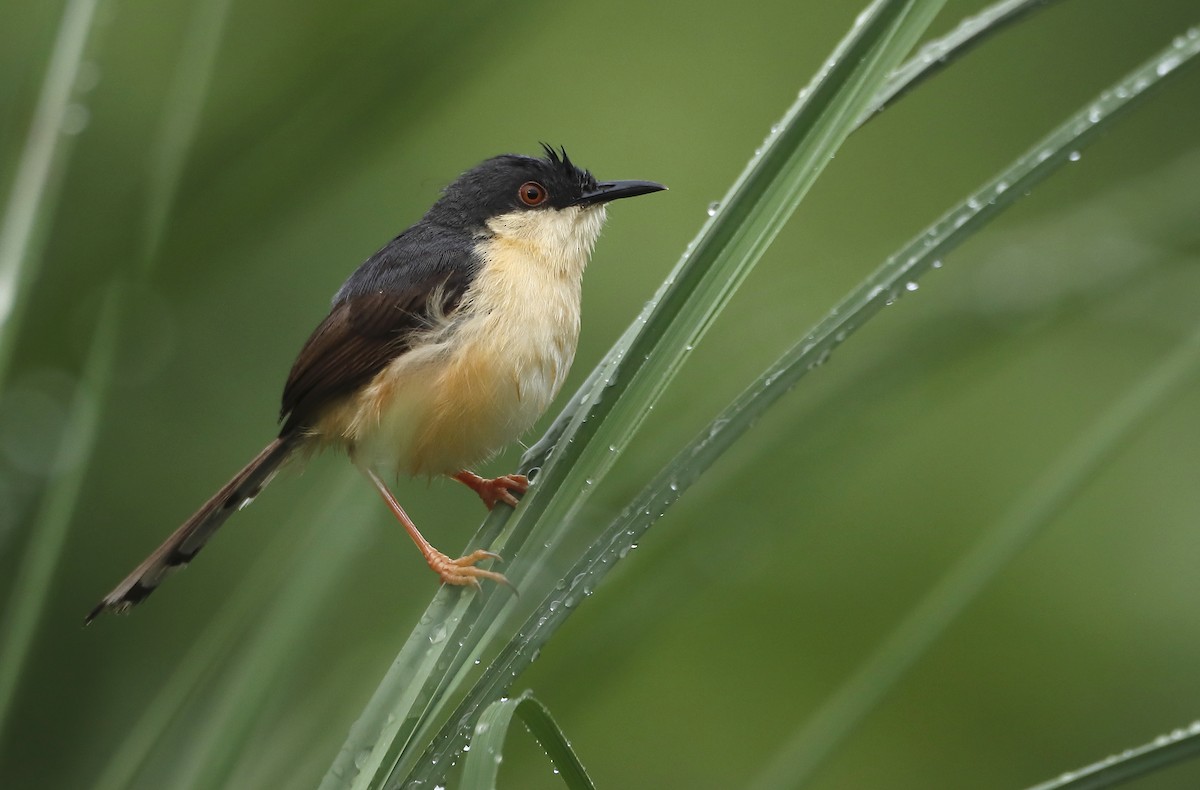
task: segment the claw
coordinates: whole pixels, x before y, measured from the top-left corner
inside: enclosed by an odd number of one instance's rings
[[[512,492],[523,495],[529,488],[529,479],[523,475],[515,474],[509,474],[490,479],[481,477],[469,471],[463,470],[452,477],[468,486],[478,494],[490,511],[499,501],[515,508],[520,500]]]
[[[496,553],[484,550],[477,550],[463,557],[453,559],[441,552],[435,550],[427,559],[428,564],[439,576],[443,583],[458,586],[471,586],[479,589],[479,579],[486,579],[508,586],[515,594],[516,589],[503,574],[475,567],[475,564],[488,559],[502,561],[501,557]]]

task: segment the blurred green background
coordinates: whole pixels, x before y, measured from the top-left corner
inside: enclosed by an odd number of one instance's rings
[[[6,608],[47,483],[83,469],[82,494],[0,747],[0,783],[7,788],[90,788],[140,715],[231,606],[261,617],[229,649],[207,659],[203,686],[172,720],[134,787],[184,787],[206,770],[228,787],[314,787],[435,588],[434,579],[367,485],[334,456],[282,477],[180,576],[131,617],[80,625],[92,604],[272,436],[279,392],[294,355],[348,272],[421,213],[455,174],[492,154],[558,143],[601,178],[651,178],[671,185],[667,195],[616,206],[586,278],[583,335],[569,389],[578,384],[656,287],[763,136],[854,20],[860,2],[411,4],[258,0],[179,4],[102,0],[78,89],[56,207],[40,224],[44,246],[0,400],[0,598]],[[922,281],[798,387],[673,509],[519,680],[550,707],[601,788],[747,786],[906,612],[1102,411],[1174,346],[1200,315],[1200,72],[1190,69]],[[1146,427],[959,620],[825,765],[811,788],[1024,787],[1199,719],[1200,393],[1193,383]],[[1200,20],[1196,0],[1076,0],[1057,4],[985,45],[853,136],[699,350],[592,507],[605,521],[683,442],[889,253],[1121,75]],[[11,187],[63,9],[62,3],[1,0],[0,14],[0,184]],[[112,388],[92,399],[101,416],[94,454],[54,458],[110,282],[126,282]],[[434,543],[451,553],[466,542],[483,511],[458,485],[405,483],[400,497]],[[556,787],[546,758],[518,732],[501,769],[503,787]],[[311,619],[289,630],[272,618],[278,576],[312,596]],[[218,761],[198,748],[237,703],[243,749]],[[240,661],[280,632],[290,639],[270,677],[239,677]],[[1200,767],[1183,765],[1140,782],[1142,788],[1197,787]],[[984,2],[949,2],[933,32],[944,33]],[[517,447],[485,470],[499,474],[516,464]],[[199,115],[180,126],[189,95]]]

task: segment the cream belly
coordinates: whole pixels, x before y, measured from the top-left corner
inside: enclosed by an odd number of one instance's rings
[[[316,427],[321,442],[346,445],[358,466],[418,476],[453,474],[487,460],[525,432],[542,416],[562,386],[574,357],[579,331],[581,277],[604,214],[594,210],[595,217],[570,217],[571,224],[586,230],[580,243],[563,245],[561,240],[531,235],[502,216],[492,221],[493,235],[481,241],[477,250],[485,262],[456,312],[392,362],[362,391],[330,410]]]

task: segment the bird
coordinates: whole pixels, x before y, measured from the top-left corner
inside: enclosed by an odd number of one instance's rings
[[[515,507],[530,481],[517,473],[487,479],[471,472],[531,428],[561,389],[575,354],[580,325],[581,281],[612,201],[666,190],[662,184],[640,180],[600,181],[571,161],[565,149],[542,144],[544,157],[502,153],[458,175],[421,218],[360,265],[335,293],[330,310],[300,350],[283,388],[277,436],[223,486],[88,613],[86,623],[106,611],[125,612],[148,597],[169,573],[187,565],[232,514],[250,503],[289,459],[339,448],[364,475],[417,546],[429,567],[448,585],[479,587],[480,580],[508,583],[502,574],[478,566],[499,556],[483,549],[455,559],[434,548],[404,511],[385,479],[451,477],[472,489],[490,510],[500,503]]]

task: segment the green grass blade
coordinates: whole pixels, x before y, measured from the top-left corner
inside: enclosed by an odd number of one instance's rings
[[[624,353],[624,365],[606,370],[588,399],[589,408],[578,413],[542,467],[536,482],[493,548],[510,555],[526,542],[535,549],[517,557],[507,573],[534,601],[546,591],[529,585],[529,581],[553,580],[541,570],[557,538],[624,449],[643,418],[682,363],[830,159],[890,72],[925,30],[942,3],[930,0],[923,2],[875,2],[755,156],[689,250],[671,283],[639,322],[643,325]],[[405,748],[416,732],[436,725],[426,711],[446,704],[446,690],[458,683],[473,657],[506,625],[515,606],[510,598],[463,596],[457,591],[438,596],[397,660],[373,701],[332,768],[324,787],[369,787],[396,766],[401,777],[414,765],[419,748]],[[431,636],[448,644],[430,652]]]
[[[542,601],[464,699],[437,740],[431,760],[451,756],[479,709],[504,693],[562,623],[603,578],[637,543],[643,534],[722,453],[806,373],[824,363],[833,349],[934,265],[944,255],[1024,195],[1030,187],[1070,160],[1070,155],[1135,106],[1148,90],[1200,53],[1200,29],[1194,28],[1082,109],[975,194],[933,224],[849,294],[819,324],[768,369],[668,464],[561,578],[560,587]]]
[[[935,74],[994,34],[1059,0],[1003,0],[986,8],[976,15],[963,19],[951,33],[923,45],[914,57],[896,69],[874,100],[873,107],[859,120],[862,125],[875,113],[880,112],[928,78]]]
[[[899,623],[876,650],[789,741],[752,787],[758,790],[803,787],[829,755],[958,617],[1041,531],[1070,504],[1149,419],[1158,414],[1171,397],[1200,374],[1200,325],[1122,396],[1072,443],[959,561],[930,590]]]
[[[203,790],[228,787],[229,774],[246,747],[247,737],[265,704],[288,673],[289,665],[305,657],[304,642],[310,636],[309,627],[320,611],[320,603],[348,574],[348,569],[373,533],[377,522],[369,516],[377,511],[374,501],[361,495],[361,480],[348,473],[339,497],[332,498],[312,524],[322,527],[321,551],[303,551],[270,606],[265,607],[253,633],[245,639],[238,660],[232,664],[229,676],[211,693],[216,701],[214,713],[190,738],[187,753],[176,758],[179,764],[171,785],[180,790]],[[338,529],[327,530],[329,523],[342,520]]]
[[[110,388],[120,332],[120,319],[128,287],[114,282],[106,296],[91,337],[77,393],[64,430],[60,453],[73,459],[66,471],[47,485],[29,531],[25,552],[0,632],[0,735],[4,729],[11,701],[45,601],[49,593],[94,449],[100,420]],[[4,221],[4,235],[0,245],[0,382],[2,386],[7,360],[5,346],[15,333],[17,313],[5,314],[4,289],[15,295],[32,276],[22,273],[21,263],[32,259],[30,240],[39,203],[46,214],[54,161],[62,159],[60,127],[94,15],[94,2],[74,2],[68,7],[21,167]],[[163,207],[171,205],[186,155],[204,93],[184,86],[200,75],[183,60],[165,118],[156,160],[159,175],[150,189],[151,201],[146,216],[141,276],[149,274],[168,215]],[[214,24],[194,25],[184,50],[211,71],[218,36],[207,34]],[[205,7],[227,10],[228,0]],[[14,322],[5,326],[6,316]]]
[[[552,761],[567,787],[573,790],[594,790],[594,785],[565,737],[545,707],[527,691],[517,698],[497,700],[485,709],[475,727],[473,745],[464,762],[462,785],[465,790],[495,790],[507,732],[514,716],[519,716]]]
[[[588,413],[578,413],[494,547],[510,556],[527,541],[535,549],[518,555],[507,572],[527,596],[537,600],[553,577],[543,568],[559,535],[620,454],[660,393],[786,220],[894,67],[928,26],[942,2],[880,2],[872,5],[751,162],[687,254],[670,286],[644,315],[643,327],[626,350],[622,367],[608,370],[589,400]],[[470,663],[511,619],[516,606],[511,598],[495,598],[487,591],[452,607],[449,596],[439,596],[380,688],[380,697],[397,691],[401,702],[368,709],[328,776],[328,789],[343,785],[345,776],[392,776],[390,766],[400,766],[395,776],[405,776],[420,750],[405,747],[419,731],[436,725],[426,711],[446,704],[446,690],[460,682]],[[431,635],[449,643],[430,653]],[[445,659],[436,677],[426,673]],[[355,759],[365,748],[371,750],[367,760]],[[469,614],[469,605],[482,605],[477,614]],[[369,786],[375,779],[363,778],[357,786]],[[358,737],[368,734],[372,739],[363,744]]]
[[[1185,729],[1178,729],[1167,735],[1160,736],[1149,744],[1129,750],[1078,770],[1068,772],[1057,778],[1034,786],[1028,790],[1103,790],[1152,773],[1175,764],[1200,756],[1200,722],[1194,722]]]
[[[71,138],[62,134],[70,100],[92,29],[97,0],[70,0],[65,9],[31,125],[18,165],[0,228],[0,388],[5,380],[29,286],[35,278],[40,258],[39,226],[47,225],[57,201],[57,189]]]
[[[46,602],[49,596],[75,507],[87,470],[84,460],[92,454],[99,429],[99,394],[107,390],[112,374],[112,362],[116,354],[118,317],[123,290],[113,285],[105,296],[93,335],[88,357],[59,442],[58,457],[72,460],[61,465],[64,470],[44,492],[36,512],[0,628],[0,739],[7,729],[12,704]]]
[[[161,122],[150,157],[147,211],[144,216],[142,239],[142,274],[147,274],[157,261],[157,254],[178,194],[181,175],[200,126],[201,115],[214,72],[223,32],[232,0],[213,0],[195,5],[167,96]]]
[[[992,35],[1058,0],[1002,0],[974,16],[962,20],[955,30],[922,46],[918,54],[894,70],[859,118],[856,128],[860,127],[883,111],[926,79],[933,76]],[[631,324],[566,404],[543,436],[523,455],[522,468],[539,468],[575,417],[580,408],[597,388],[597,383],[606,375],[611,376],[644,324],[648,310]],[[684,257],[652,300],[652,305],[662,301],[666,291],[674,287],[681,268],[688,262]]]
[[[123,790],[131,785],[169,727],[183,712],[191,699],[222,659],[236,652],[237,643],[247,632],[252,621],[263,613],[264,602],[270,600],[286,579],[293,585],[304,578],[305,569],[296,567],[298,547],[310,542],[318,531],[324,531],[331,522],[344,516],[346,508],[353,509],[362,498],[353,495],[360,492],[361,481],[356,474],[349,474],[333,492],[318,490],[296,507],[296,518],[289,520],[295,530],[280,530],[222,605],[220,611],[196,638],[191,649],[177,663],[169,678],[156,692],[154,699],[127,730],[93,786],[93,790]],[[371,522],[365,517],[350,521],[343,529],[353,531]]]

